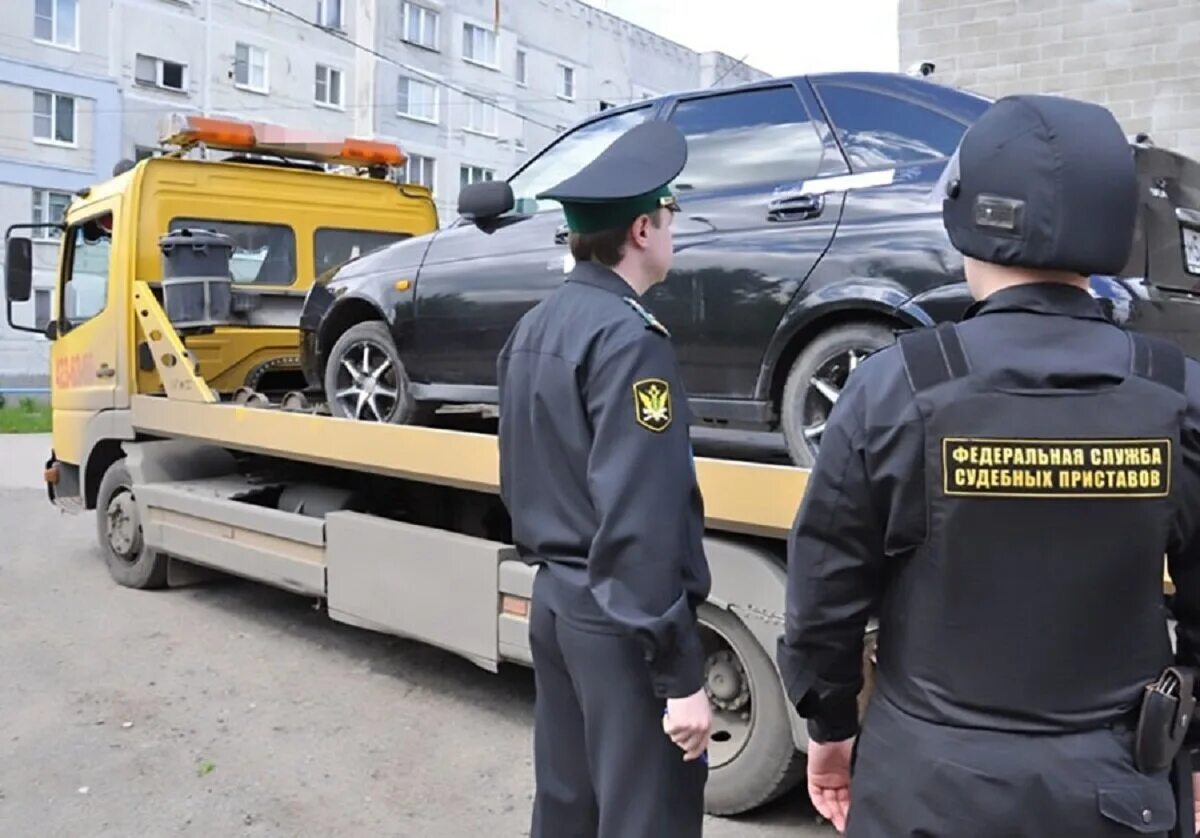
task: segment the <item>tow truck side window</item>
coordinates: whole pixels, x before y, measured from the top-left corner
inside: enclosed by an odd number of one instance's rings
[[[100,314],[106,308],[109,272],[109,260],[113,219],[111,214],[105,214],[70,227],[66,233],[67,253],[65,258],[61,299],[62,303],[60,322],[66,330],[79,326]]]
[[[175,218],[168,224],[171,231],[187,228],[199,228],[230,236],[234,242],[234,251],[231,257],[231,272],[235,283],[282,286],[294,284],[297,276],[296,240],[294,232],[289,226],[256,222],[222,221],[191,218]]]
[[[314,233],[314,276],[320,276],[324,273],[336,268],[350,260],[366,254],[371,251],[409,237],[409,234],[385,232],[329,228],[321,228]]]

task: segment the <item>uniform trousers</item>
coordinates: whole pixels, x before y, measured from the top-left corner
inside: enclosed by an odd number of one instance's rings
[[[697,838],[702,835],[703,801],[707,770],[704,760],[683,761],[683,753],[662,730],[665,700],[654,695],[651,676],[637,641],[606,622],[595,604],[578,584],[565,580],[551,567],[542,567],[535,581],[530,630],[536,689],[534,745],[536,790],[530,838]]]
[[[1169,771],[1150,775],[1139,773],[1132,763],[1132,730],[1120,727],[1065,734],[1025,734],[935,724],[905,713],[878,692],[873,696],[856,745],[851,787],[851,803],[846,835],[850,838],[1130,838],[1136,836],[1165,838],[1176,825],[1176,805]]]

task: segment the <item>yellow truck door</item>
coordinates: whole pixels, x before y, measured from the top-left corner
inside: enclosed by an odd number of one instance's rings
[[[64,236],[57,297],[56,338],[51,350],[53,443],[58,459],[80,465],[88,422],[99,412],[128,405],[126,351],[127,289],[123,279],[125,272],[116,261],[125,248],[114,247],[114,236],[121,233],[114,227],[120,220],[120,195],[89,205],[85,214],[74,216]]]

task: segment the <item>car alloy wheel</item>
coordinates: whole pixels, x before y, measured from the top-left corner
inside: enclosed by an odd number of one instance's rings
[[[388,351],[371,340],[362,339],[350,345],[341,357],[339,367],[336,372],[337,387],[332,397],[341,404],[343,414],[358,420],[386,422],[395,411],[400,401],[400,390],[396,370]]]

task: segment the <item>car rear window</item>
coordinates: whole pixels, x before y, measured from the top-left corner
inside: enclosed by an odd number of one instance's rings
[[[952,118],[914,103],[876,91],[850,86],[823,84],[816,87],[848,157],[852,169],[856,172],[945,158],[953,154],[967,126]]]

